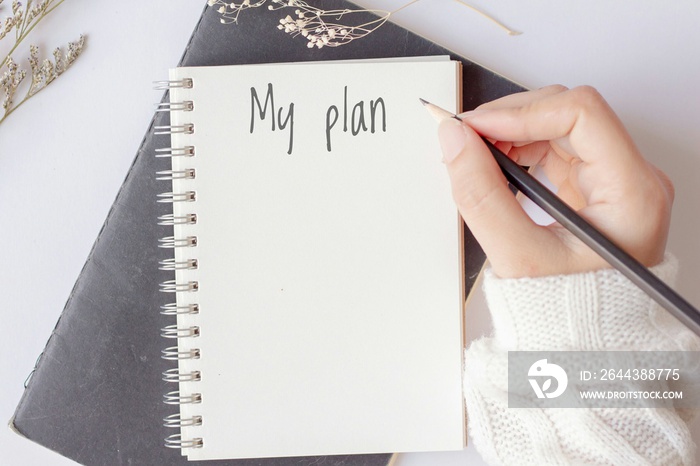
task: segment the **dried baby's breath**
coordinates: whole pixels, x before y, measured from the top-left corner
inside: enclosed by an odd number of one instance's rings
[[[294,9],[294,17],[288,15],[280,20],[279,29],[293,36],[300,35],[308,40],[307,46],[320,48],[326,46],[335,47],[365,36],[369,34],[386,22],[392,12],[381,10],[353,10],[349,9],[327,10],[314,7],[301,0],[270,0],[268,10]],[[209,0],[208,4],[216,9],[221,15],[221,23],[237,23],[241,13],[248,9],[262,7],[268,0],[230,2],[223,0]],[[366,18],[357,13],[376,13],[377,19],[359,24],[353,24],[352,20],[357,17]]]
[[[365,13],[369,10],[318,10],[311,7],[297,8],[294,12],[294,18],[289,15],[279,21],[278,29],[293,36],[300,35],[307,39],[307,47],[311,48],[315,47],[320,48],[327,46],[334,47],[346,44],[353,40],[361,38],[371,33],[387,21],[391,13],[384,11],[372,11],[379,14],[375,20],[357,25],[352,25],[352,17],[358,13]]]
[[[21,69],[17,63],[13,60],[12,55],[20,44],[35,27],[39,22],[61,4],[65,0],[44,0],[37,2],[29,0],[24,4],[14,0],[11,7],[11,15],[5,18],[0,27],[0,41],[11,35],[14,30],[14,44],[0,63],[0,92],[4,110],[0,123],[30,98],[45,88],[59,76],[67,70],[80,54],[84,46],[85,38],[82,34],[76,42],[69,42],[67,52],[63,52],[60,48],[56,48],[53,53],[53,61],[49,59],[40,60],[38,47],[31,45],[28,60],[31,74],[31,78],[26,92],[21,100],[16,101],[15,97],[27,74],[27,70]],[[0,0],[1,7],[4,0]]]
[[[267,8],[271,10],[294,9],[293,13],[288,14],[279,21],[278,29],[295,37],[300,35],[306,39],[308,48],[336,47],[366,36],[381,26],[394,14],[420,0],[413,0],[393,11],[370,9],[346,9],[326,10],[309,5],[305,0],[270,0]],[[247,0],[242,1],[208,0],[209,6],[214,7],[221,16],[220,22],[225,24],[238,23],[240,14],[247,9],[258,8],[266,4],[269,0],[259,0],[255,1]],[[503,29],[510,35],[517,35],[521,33],[510,29],[482,11],[468,4],[462,0],[454,0],[469,8],[493,22]],[[361,13],[373,13],[377,17],[370,21],[366,21],[367,16]]]
[[[217,10],[222,16],[221,23],[237,23],[239,14],[243,11],[247,9],[260,7],[265,4],[267,0],[260,0],[251,2],[250,0],[226,2],[219,0],[208,0],[209,6],[218,6]]]

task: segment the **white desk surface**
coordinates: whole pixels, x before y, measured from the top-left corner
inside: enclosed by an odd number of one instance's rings
[[[83,2],[67,0],[33,32],[30,41],[42,46],[44,53],[84,33],[88,35],[87,48],[71,70],[0,125],[0,212],[4,212],[0,240],[5,252],[0,281],[4,303],[0,308],[3,336],[0,351],[0,421],[9,420],[22,393],[24,381],[51,332],[144,135],[159,96],[151,88],[151,81],[166,78],[166,70],[178,61],[202,9],[203,0],[125,0],[114,2]],[[472,2],[525,34],[512,38],[457,3],[449,0],[423,0],[393,16],[393,20],[532,89],[556,82],[569,86],[589,84],[598,88],[618,112],[647,158],[665,171],[676,184],[676,197],[669,247],[681,260],[682,273],[677,288],[694,305],[700,306],[700,248],[697,244],[700,222],[698,207],[700,199],[700,131],[700,56],[696,50],[700,40],[700,2],[685,0],[670,2],[609,1],[563,2],[559,0]],[[3,465],[69,465],[73,463],[4,429],[0,429],[0,449]],[[399,465],[484,464],[472,445],[462,452],[401,455]],[[489,320],[480,298],[472,306],[472,337],[488,330]],[[400,6],[405,0],[363,0],[361,5],[390,9]],[[6,1],[0,10],[3,19],[11,6]],[[25,60],[26,46],[14,58]],[[700,441],[700,426],[696,424],[694,438]]]

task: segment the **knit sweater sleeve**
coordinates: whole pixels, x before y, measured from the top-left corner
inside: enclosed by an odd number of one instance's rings
[[[487,270],[484,279],[484,289],[494,325],[494,335],[473,342],[466,353],[464,389],[470,435],[477,449],[489,464],[522,465],[578,464],[629,465],[645,464],[662,465],[691,465],[694,460],[694,446],[687,424],[689,413],[668,409],[617,408],[521,409],[508,408],[507,351],[661,350],[672,351],[700,349],[700,340],[618,272],[613,270],[601,270],[589,273],[536,278],[500,279]],[[663,263],[652,269],[663,281],[672,282],[677,270],[677,261],[668,254]]]

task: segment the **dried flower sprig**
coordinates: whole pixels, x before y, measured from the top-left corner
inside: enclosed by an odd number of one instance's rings
[[[369,34],[384,24],[393,12],[381,10],[321,10],[310,6],[302,1],[294,1],[295,11],[295,19],[288,15],[282,19],[277,27],[293,37],[300,35],[307,39],[307,48],[335,47],[346,44],[353,40],[361,38]],[[336,22],[350,17],[354,14],[369,12],[374,13],[378,16],[374,20],[357,25],[351,25],[347,21],[343,24]],[[274,5],[269,5],[269,9],[278,9],[288,6],[281,0],[272,0]]]
[[[335,10],[325,10],[311,6],[307,2],[300,0],[271,0],[268,6],[268,10],[278,10],[288,8],[294,8],[294,18],[289,15],[281,19],[277,28],[295,37],[300,35],[308,40],[307,47],[335,47],[365,36],[371,33],[387,21],[390,15],[397,11],[391,12],[383,10],[353,10],[349,9]],[[231,2],[224,0],[208,0],[209,6],[218,6],[217,11],[222,15],[221,22],[225,24],[237,23],[240,13],[246,9],[262,7],[268,0]],[[348,23],[341,24],[335,21],[369,12],[375,13],[378,17],[371,21],[355,25]],[[414,0],[409,3],[414,3],[419,0]]]
[[[0,25],[0,40],[4,39],[14,30],[14,44],[0,63],[0,70],[7,69],[0,77],[0,94],[2,98],[3,115],[0,119],[0,123],[29,99],[45,88],[72,65],[82,51],[85,43],[85,37],[81,35],[77,41],[68,43],[68,51],[64,54],[60,48],[56,48],[53,53],[54,60],[39,60],[39,48],[33,45],[30,46],[29,62],[31,73],[31,81],[24,97],[19,102],[15,102],[15,96],[21,84],[27,75],[27,71],[23,69],[13,60],[12,54],[39,22],[61,4],[65,0],[43,0],[37,3],[30,0],[24,5],[18,1],[13,0],[10,15]]]
[[[220,0],[208,0],[209,6],[219,5],[218,11],[222,16],[221,22],[225,24],[228,23],[237,23],[239,14],[246,9],[257,8],[265,4],[267,0],[260,0],[251,3],[251,0],[246,0],[238,2],[227,2]]]
[[[385,23],[389,17],[419,0],[412,0],[394,11],[365,9],[353,10],[349,9],[335,10],[325,10],[311,6],[305,0],[270,0],[268,10],[278,10],[288,8],[294,8],[294,17],[290,14],[280,20],[277,28],[294,37],[300,35],[307,39],[307,48],[337,47],[368,35]],[[262,7],[268,0],[260,0],[252,2],[248,0],[239,1],[213,0],[208,0],[208,4],[213,7],[218,6],[217,10],[221,15],[220,21],[225,24],[238,23],[239,16],[244,10]],[[510,35],[517,35],[521,33],[510,29],[487,14],[462,0],[454,0],[493,22]],[[352,18],[348,23],[344,19],[358,17],[358,13],[373,13],[377,18],[371,21],[353,25]]]

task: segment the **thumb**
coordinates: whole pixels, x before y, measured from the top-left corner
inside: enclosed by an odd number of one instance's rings
[[[455,119],[445,119],[440,124],[438,133],[444,159],[452,186],[452,195],[462,217],[490,260],[493,272],[502,277],[512,277],[540,275],[537,270],[543,253],[547,254],[548,247],[542,240],[552,241],[551,233],[535,224],[524,211],[509,188],[507,182],[498,165],[481,138],[472,128]]]

